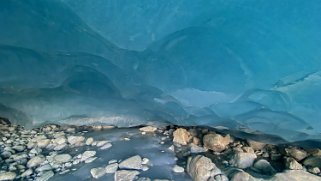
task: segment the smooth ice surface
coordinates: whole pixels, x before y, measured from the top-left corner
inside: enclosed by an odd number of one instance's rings
[[[262,0],[177,0],[173,1],[147,0],[112,0],[108,1],[100,0],[93,1],[87,0],[1,0],[0,5],[0,115],[27,126],[34,126],[47,122],[56,122],[70,124],[102,124],[124,126],[133,126],[141,124],[171,123],[185,125],[223,126],[235,130],[243,130],[279,136],[288,141],[297,141],[311,139],[318,139],[321,132],[321,101],[320,97],[321,85],[321,26],[321,3],[317,0],[274,0],[270,1]]]

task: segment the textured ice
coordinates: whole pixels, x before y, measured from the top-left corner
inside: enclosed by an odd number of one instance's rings
[[[48,122],[57,122],[65,124],[102,124],[122,126],[133,126],[141,124],[153,124],[171,123],[185,125],[223,126],[236,131],[243,130],[247,132],[274,135],[289,141],[297,141],[311,139],[317,139],[321,131],[321,101],[320,97],[321,87],[321,33],[320,29],[321,15],[321,4],[315,0],[287,0],[281,1],[247,0],[242,1],[230,0],[179,0],[175,1],[143,0],[78,1],[70,0],[53,1],[49,0],[1,0],[0,5],[0,116],[27,126],[34,126]]]

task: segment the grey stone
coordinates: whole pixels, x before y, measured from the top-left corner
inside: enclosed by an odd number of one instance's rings
[[[130,169],[141,170],[142,168],[142,158],[138,155],[131,157],[123,161],[119,164],[119,168],[124,169]]]
[[[91,174],[93,178],[97,179],[105,175],[106,173],[105,168],[101,167],[97,167],[99,168],[92,168],[90,171]]]
[[[119,170],[118,172],[117,170],[114,176],[114,181],[133,181],[137,176],[137,175],[141,174],[137,171],[133,171],[123,170]]]
[[[115,173],[117,171],[118,167],[118,163],[114,163],[110,164],[105,167],[106,173]]]

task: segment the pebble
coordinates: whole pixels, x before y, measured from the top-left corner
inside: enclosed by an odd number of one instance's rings
[[[177,165],[175,165],[172,170],[174,171],[172,172],[179,173],[183,173],[184,172],[184,168]]]

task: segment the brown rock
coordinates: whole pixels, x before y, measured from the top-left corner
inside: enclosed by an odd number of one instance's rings
[[[286,148],[285,150],[289,157],[290,156],[294,158],[298,161],[300,161],[307,157],[308,153],[307,155],[307,152],[301,149],[296,148],[292,147],[294,148]]]
[[[291,170],[302,170],[303,168],[301,164],[297,162],[294,158],[286,158],[286,168],[290,169]]]
[[[260,142],[251,140],[247,140],[248,144],[256,151],[259,150],[263,150],[263,148],[267,145],[264,143]]]
[[[174,131],[173,136],[174,137],[173,142],[183,145],[186,145],[191,141],[192,137],[190,133],[185,129],[181,128],[178,128],[178,129]]]
[[[219,134],[211,133],[206,135],[203,138],[204,147],[216,152],[220,152],[224,151],[227,147],[228,144],[232,142],[231,136],[227,135],[224,137]]]
[[[201,155],[198,155],[194,157],[189,157],[187,165],[187,171],[192,178],[193,181],[199,181],[216,180],[216,177],[221,177],[219,178],[223,181],[227,181],[228,180],[226,176],[222,173],[220,169],[216,167],[216,166],[210,159],[206,157]]]

